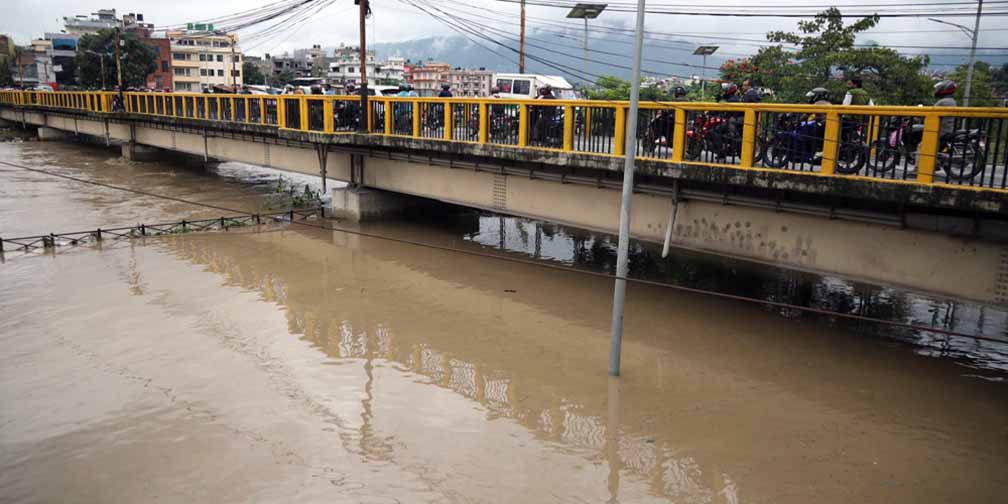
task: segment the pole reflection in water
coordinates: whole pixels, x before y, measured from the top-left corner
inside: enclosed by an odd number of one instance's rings
[[[611,292],[609,280],[314,229],[292,227],[277,232],[188,235],[129,242],[42,257],[7,257],[0,311],[6,352],[0,371],[0,402],[19,406],[0,410],[4,447],[0,462],[0,492],[27,500],[129,502],[200,495],[222,502],[728,502],[995,502],[1008,491],[1003,433],[1006,416],[1003,347],[847,323],[641,285],[630,285],[622,377],[614,381],[605,374]],[[637,245],[630,258],[633,275],[736,293],[992,334],[1004,332],[1004,311],[830,278],[775,270],[682,252],[664,261],[652,246]],[[363,226],[364,231],[474,249],[501,248],[503,253],[607,271],[614,251],[610,237],[497,215],[451,213],[424,220]],[[191,174],[171,165],[87,166],[99,156],[48,145],[45,153],[18,151],[22,157],[127,185],[145,179],[166,194],[222,197],[234,190],[258,205],[266,183]],[[0,187],[0,224],[26,226],[33,222],[12,219],[28,195],[52,203],[53,212],[94,219],[180,210],[104,194],[85,196],[81,187],[19,176]],[[58,230],[58,216],[42,214],[35,224]],[[103,481],[66,460],[104,471]],[[937,359],[914,355],[914,349],[948,357]],[[890,344],[891,339],[913,341],[922,347]]]

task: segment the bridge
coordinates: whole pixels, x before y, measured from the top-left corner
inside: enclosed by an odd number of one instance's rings
[[[641,105],[636,140],[627,145],[628,103],[607,101],[519,100],[370,97],[363,114],[355,96],[126,93],[120,107],[115,93],[1,91],[0,118],[16,125],[38,127],[40,139],[83,136],[121,145],[125,156],[139,157],[159,148],[219,160],[237,161],[349,182],[352,189],[334,189],[333,202],[347,217],[368,218],[403,209],[414,196],[613,233],[618,227],[622,158],[627,148],[635,149],[637,171],[631,233],[637,239],[995,304],[1008,304],[1008,115],[1008,110],[991,108],[873,107],[648,102]]]

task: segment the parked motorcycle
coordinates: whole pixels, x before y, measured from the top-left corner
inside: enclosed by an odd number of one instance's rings
[[[817,117],[808,117],[804,114],[782,114],[778,119],[774,135],[768,142],[764,161],[767,166],[781,169],[791,163],[821,165],[825,124]],[[863,126],[854,122],[848,122],[841,125],[840,139],[835,166],[835,172],[843,174],[855,174],[863,168],[867,160],[867,152],[863,140]]]
[[[984,170],[986,155],[986,146],[980,129],[963,129],[940,136],[935,163],[935,167],[945,172],[950,180],[971,180]],[[897,125],[876,143],[877,170],[884,173],[894,170],[903,160],[916,166],[918,162],[918,150],[923,138],[924,125],[915,121],[911,118],[900,118]]]

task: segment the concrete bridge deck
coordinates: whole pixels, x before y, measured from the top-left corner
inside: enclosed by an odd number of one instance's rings
[[[1008,191],[1004,190],[1007,111],[996,109],[849,108],[764,105],[749,107],[675,103],[647,105],[646,111],[672,110],[677,122],[672,140],[656,141],[654,150],[640,149],[631,234],[637,239],[672,245],[991,303],[1008,304],[1008,263],[1003,243],[1008,234]],[[112,94],[0,92],[0,118],[20,124],[125,143],[124,153],[145,146],[323,176],[362,186],[613,233],[618,228],[621,142],[626,113],[619,102],[503,102],[499,100],[372,98],[367,119],[371,133],[355,133],[343,109],[354,97],[306,96],[196,95],[127,92],[125,112],[111,112]],[[878,146],[866,147],[866,161],[859,174],[842,174],[842,129],[849,116],[860,118],[867,139],[882,136],[883,123],[893,118],[918,117],[925,123],[925,136],[916,154],[918,161],[880,172]],[[765,166],[757,151],[772,139],[762,127],[783,113],[827,115],[822,163],[790,162],[779,168]],[[717,147],[704,146],[696,159],[688,159],[689,121],[708,110],[744,116],[740,148],[723,159],[706,160]],[[983,126],[985,155],[971,167],[977,176],[955,180],[939,156],[938,127],[949,116],[961,126]],[[536,120],[550,115],[562,135],[536,134]]]

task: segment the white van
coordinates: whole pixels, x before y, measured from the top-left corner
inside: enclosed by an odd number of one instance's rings
[[[532,74],[494,74],[494,84],[500,91],[500,98],[517,99],[534,99],[538,94],[538,89],[546,85],[551,86],[554,96],[558,99],[578,99],[571,84],[564,77]]]

